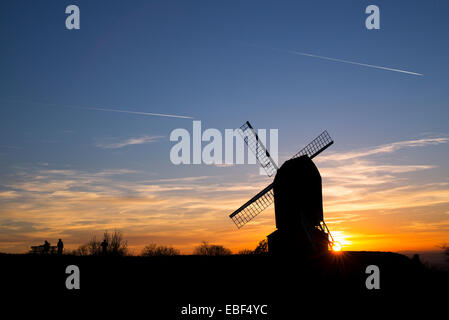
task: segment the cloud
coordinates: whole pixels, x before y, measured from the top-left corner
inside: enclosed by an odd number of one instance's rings
[[[415,148],[441,144],[449,142],[449,138],[440,137],[438,138],[431,138],[401,141],[359,150],[352,150],[344,152],[338,152],[319,156],[316,160],[324,181],[323,191],[325,199],[326,210],[329,212],[371,210],[384,210],[436,204],[449,201],[446,199],[448,186],[443,183],[423,184],[413,180],[413,173],[438,168],[429,164],[389,164],[377,156],[375,160],[369,157],[390,154],[406,148]]]
[[[380,154],[392,153],[401,149],[419,147],[423,147],[431,145],[436,145],[445,143],[449,142],[449,137],[439,137],[437,138],[430,138],[411,140],[395,142],[361,150],[337,153],[333,153],[325,155],[321,155],[316,161],[321,162],[329,160],[335,161],[339,161],[370,156]]]
[[[120,229],[127,235],[139,241],[136,245],[148,244],[150,240],[161,243],[178,243],[180,248],[188,251],[203,240],[208,240],[218,242],[223,233],[230,233],[235,230],[232,223],[227,217],[231,210],[237,207],[248,197],[261,189],[263,184],[237,186],[233,182],[223,183],[221,177],[207,176],[174,178],[168,179],[151,179],[151,175],[122,169],[93,172],[74,170],[43,170],[22,172],[18,180],[5,183],[2,187],[12,189],[19,199],[13,202],[0,200],[0,216],[13,221],[25,221],[34,225],[38,224],[47,228],[47,232],[32,230],[22,230],[18,236],[23,236],[22,248],[18,242],[15,247],[23,251],[34,242],[41,242],[43,238],[65,238],[68,244],[77,245],[87,241],[93,234],[106,230]],[[0,238],[0,250],[9,249],[10,242],[2,244]],[[260,224],[258,229],[251,233],[260,232]],[[268,221],[262,218],[259,222]]]
[[[137,145],[151,143],[155,142],[164,137],[162,136],[151,136],[145,135],[143,136],[130,138],[116,142],[108,143],[102,142],[104,143],[97,143],[96,146],[103,149],[117,149],[132,145]]]
[[[151,242],[174,245],[185,252],[191,252],[194,246],[204,240],[229,246],[235,250],[255,247],[256,243],[274,230],[273,205],[238,232],[228,215],[262,189],[269,183],[265,177],[253,175],[231,177],[227,176],[190,176],[175,178],[160,178],[148,173],[123,168],[92,171],[36,167],[32,168],[18,168],[16,174],[10,173],[0,186],[0,225],[6,220],[4,231],[10,236],[0,237],[0,250],[25,251],[29,245],[52,239],[63,238],[69,249],[87,241],[96,233],[99,237],[102,231],[118,229],[123,231],[131,246],[138,248]],[[380,243],[386,246],[395,239],[404,240],[398,235],[405,230],[419,230],[429,221],[429,229],[435,230],[435,237],[443,237],[434,227],[440,223],[444,227],[449,207],[449,181],[446,175],[423,182],[424,173],[434,172],[439,169],[431,163],[417,164],[409,159],[404,163],[392,164],[372,155],[390,154],[407,147],[421,147],[443,143],[443,140],[421,139],[393,143],[376,147],[332,154],[342,161],[325,161],[318,163],[323,179],[323,185],[325,220],[340,239],[347,239],[350,246],[368,246],[369,240],[372,248],[377,248],[369,236],[382,234]],[[384,226],[377,226],[382,221]],[[408,229],[401,228],[410,225]]]
[[[11,191],[6,191],[0,192],[0,199],[13,199],[18,197],[19,196],[17,192],[13,191],[9,190]]]
[[[416,186],[402,186],[394,188],[386,188],[382,190],[368,192],[358,191],[354,191],[349,195],[327,201],[326,208],[326,212],[348,212],[374,210],[378,211],[433,206],[440,204],[445,204],[449,203],[449,184],[444,185],[438,184],[428,184]]]

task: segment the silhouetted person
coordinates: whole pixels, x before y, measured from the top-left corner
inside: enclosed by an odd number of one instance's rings
[[[57,251],[58,255],[62,255],[63,251],[63,247],[64,247],[63,243],[61,239],[59,239],[57,245]]]
[[[50,248],[50,244],[46,239],[43,246],[44,248],[44,253],[47,254],[49,253]]]
[[[107,251],[108,243],[106,239],[105,238],[101,244],[102,250],[102,254],[105,255],[107,254]]]

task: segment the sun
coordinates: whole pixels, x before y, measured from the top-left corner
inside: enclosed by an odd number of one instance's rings
[[[330,238],[331,242],[331,248],[332,252],[337,253],[342,251],[343,246],[347,248],[347,247],[351,245],[353,243],[347,239],[351,236],[340,230],[333,230],[332,233],[332,237]]]
[[[334,241],[332,245],[332,251],[335,252],[340,252],[342,249],[342,244],[341,246],[340,242],[336,241]]]

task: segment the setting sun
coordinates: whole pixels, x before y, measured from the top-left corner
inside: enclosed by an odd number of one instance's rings
[[[340,252],[342,250],[342,246],[338,241],[334,241],[332,247],[332,251],[336,252]]]
[[[343,246],[347,246],[351,244],[352,242],[348,240],[349,236],[342,231],[334,230],[335,231],[331,231],[332,239],[333,240],[332,247],[332,251],[337,252],[341,251]]]

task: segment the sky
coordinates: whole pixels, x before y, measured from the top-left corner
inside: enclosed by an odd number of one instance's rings
[[[253,247],[275,229],[273,208],[269,208],[239,231],[227,216],[271,182],[271,178],[260,175],[256,164],[226,166],[204,165],[174,165],[170,160],[170,151],[174,144],[169,138],[173,129],[182,128],[192,132],[192,120],[200,120],[203,128],[233,129],[249,120],[255,128],[279,129],[279,163],[286,160],[326,128],[336,143],[315,160],[323,179],[324,216],[330,231],[346,250],[434,250],[449,240],[449,86],[448,1],[375,1],[380,10],[380,30],[368,30],[365,25],[367,1],[42,1],[7,1],[0,3],[0,218],[0,252],[26,252],[30,246],[62,238],[67,248],[74,248],[106,230],[120,230],[135,253],[149,243],[171,245],[188,254],[202,241],[224,245],[235,251]],[[80,30],[67,30],[65,8],[72,3],[80,7]]]

